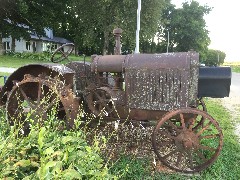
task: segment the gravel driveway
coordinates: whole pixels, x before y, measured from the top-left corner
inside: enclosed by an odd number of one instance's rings
[[[240,73],[232,73],[232,80],[230,90],[230,96],[226,98],[221,99],[222,105],[226,108],[231,112],[233,122],[235,122],[236,126],[235,130],[236,134],[239,138],[239,142],[240,140]]]
[[[11,73],[15,71],[17,69],[13,68],[1,67],[0,68],[0,72]]]

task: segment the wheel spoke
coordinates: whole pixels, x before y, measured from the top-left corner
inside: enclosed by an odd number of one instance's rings
[[[201,152],[200,153],[198,149],[196,152],[198,156],[199,158],[200,156],[200,159],[204,162],[208,161],[207,160]]]
[[[199,139],[208,139],[218,137],[221,135],[219,134],[210,134],[212,135],[199,136]]]
[[[204,131],[208,129],[211,124],[211,121],[209,121],[207,125],[202,128],[197,134],[197,136],[200,136]]]
[[[205,118],[206,117],[202,117],[200,121],[198,123],[193,129],[193,130],[197,130],[198,128],[204,124]]]
[[[97,91],[95,94],[100,102],[101,101],[102,101],[103,98],[102,97],[100,94],[99,95]]]
[[[181,125],[183,129],[186,129],[185,122],[182,112],[180,115],[181,123]]]
[[[171,122],[173,121],[169,120],[167,123],[175,130],[178,132],[180,131],[176,125]]]
[[[26,94],[20,86],[19,89],[25,100],[27,101],[28,105],[32,108],[34,108],[33,104],[31,104],[33,103],[29,101],[31,101],[27,96]]]
[[[192,132],[193,128],[193,127],[195,123],[196,119],[194,118],[193,117],[190,121],[191,123],[189,127],[189,131],[190,129]]]
[[[217,149],[206,146],[202,145],[199,145],[198,147],[199,149],[208,150],[214,152],[217,150]]]

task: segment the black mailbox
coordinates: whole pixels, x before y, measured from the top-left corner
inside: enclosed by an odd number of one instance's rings
[[[228,97],[230,92],[231,78],[231,68],[229,67],[200,67],[199,70],[198,90],[198,97],[208,97],[219,98]]]

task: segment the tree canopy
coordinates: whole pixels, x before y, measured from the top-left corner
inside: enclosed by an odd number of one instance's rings
[[[209,32],[206,28],[206,23],[204,19],[204,15],[207,15],[211,10],[211,8],[207,6],[201,6],[198,2],[194,0],[190,2],[185,2],[182,4],[182,8],[175,8],[170,2],[166,8],[165,13],[163,17],[164,23],[162,26],[162,29],[164,37],[164,43],[166,47],[166,42],[168,38],[168,32],[169,34],[169,51],[176,52],[194,50],[201,53],[199,54],[202,56],[206,55],[208,45],[210,44],[210,39],[208,35]]]
[[[206,59],[205,59],[202,61],[205,65],[210,66],[217,66],[223,64],[225,59],[226,55],[225,53],[219,50],[209,49],[206,55]]]
[[[44,34],[44,28],[48,27],[53,29],[56,36],[64,37],[74,42],[77,50],[89,55],[94,53],[101,54],[109,54],[113,53],[114,42],[112,33],[113,29],[119,27],[123,29],[122,40],[122,47],[123,51],[131,52],[135,46],[137,0],[99,0],[94,2],[86,0],[17,0],[0,0],[1,4],[0,9],[0,37],[6,37],[10,35],[15,39],[19,39],[20,37],[29,38],[29,32],[34,31],[40,36]],[[208,47],[210,40],[204,18],[212,9],[207,6],[202,6],[196,1],[184,2],[181,8],[176,8],[171,2],[171,0],[142,0],[141,19],[140,42],[140,51],[146,53],[157,53],[166,52],[169,35],[169,52],[173,52],[194,50],[200,53],[201,59],[206,59]]]

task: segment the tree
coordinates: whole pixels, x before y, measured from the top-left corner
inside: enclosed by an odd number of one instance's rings
[[[163,35],[165,44],[166,46],[167,34],[169,33],[170,40],[169,47],[170,51],[177,51],[177,52],[193,50],[198,51],[203,59],[207,51],[207,48],[210,43],[210,39],[208,35],[209,32],[206,28],[206,23],[204,19],[204,15],[208,14],[211,10],[211,8],[207,6],[202,6],[196,1],[192,0],[191,2],[184,2],[181,8],[176,9],[171,3],[168,3],[168,7],[164,11],[165,13],[163,17],[165,18],[163,22],[164,22],[161,28]]]
[[[206,59],[201,62],[205,63],[205,65],[210,66],[217,66],[224,63],[224,62],[226,55],[225,53],[219,50],[209,49],[207,52]]]
[[[48,1],[42,0],[1,0],[0,13],[0,40],[2,43],[2,37],[12,36],[15,43],[15,39],[19,39],[21,37],[30,38],[30,32],[36,31],[39,36],[44,35],[44,28],[53,26],[53,24],[57,22],[59,18],[60,14],[64,14],[64,10],[66,6],[67,6],[69,0],[52,0]],[[63,10],[63,11],[59,11],[59,9]]]
[[[68,10],[69,13],[67,19],[64,23],[67,28],[67,33],[72,39],[78,47],[92,47],[96,49],[101,49],[103,54],[108,54],[113,53],[113,36],[112,32],[114,28],[119,27],[123,29],[122,40],[124,49],[132,49],[135,45],[136,20],[137,2],[138,1],[126,0],[121,1],[117,0],[99,0],[94,2],[86,0],[72,0],[70,7]],[[160,18],[161,10],[163,6],[162,3],[166,0],[146,0],[142,1],[141,22],[141,40],[147,40],[152,38],[156,33]],[[63,33],[64,29],[58,28],[57,27],[59,36]]]

